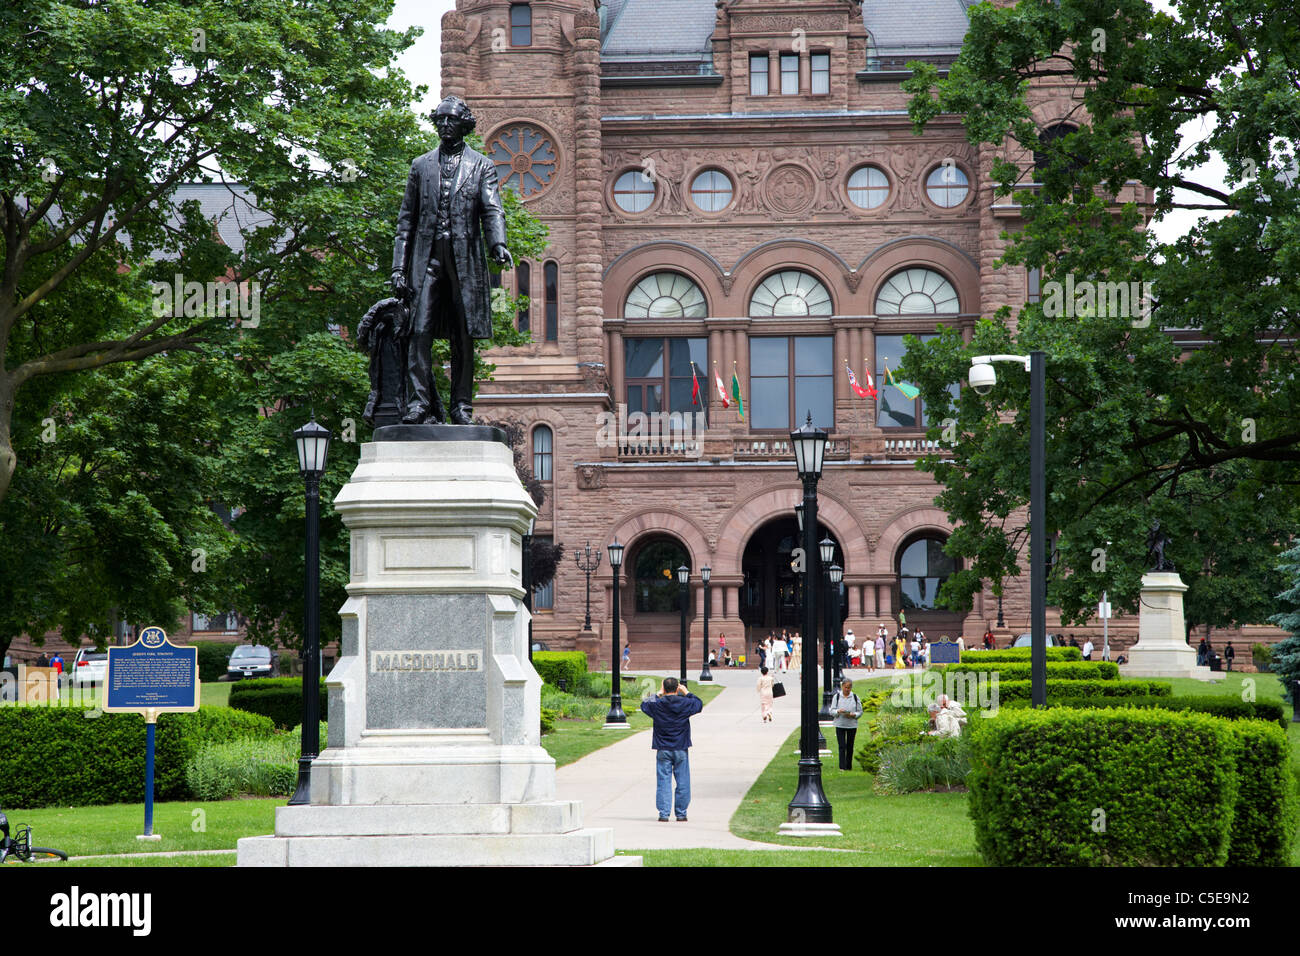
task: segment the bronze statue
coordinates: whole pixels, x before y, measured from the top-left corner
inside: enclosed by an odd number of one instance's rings
[[[451,371],[450,421],[461,426],[472,424],[473,340],[492,337],[491,290],[484,249],[485,243],[494,262],[504,266],[514,266],[506,244],[505,219],[495,167],[491,160],[464,144],[464,137],[477,123],[467,104],[458,97],[449,96],[438,106],[433,119],[440,138],[439,147],[413,160],[397,225],[391,281],[395,294],[409,306],[410,326],[399,331],[406,345],[405,408],[401,420],[404,424],[442,423],[446,417],[433,379],[431,345],[434,338],[449,339]]]
[[[402,337],[401,330],[409,324],[409,310],[401,299],[390,297],[375,303],[367,312],[358,326],[357,339],[360,346],[370,353],[369,369],[371,388],[363,414],[364,420],[376,427],[400,424],[405,409],[406,339]]]
[[[1155,559],[1149,571],[1158,572],[1171,572],[1176,571],[1174,564],[1165,555],[1165,548],[1170,540],[1169,536],[1160,530],[1160,521],[1156,519],[1148,536],[1147,542],[1148,550],[1148,557]]]

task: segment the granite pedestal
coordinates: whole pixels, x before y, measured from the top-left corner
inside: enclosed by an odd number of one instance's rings
[[[613,830],[582,828],[579,802],[555,800],[555,762],[540,745],[540,678],[529,662],[526,644],[528,618],[521,585],[522,541],[535,508],[515,474],[510,450],[495,429],[440,426],[394,426],[376,430],[382,440],[362,445],[360,463],[334,502],[351,534],[349,599],[342,605],[342,656],[327,678],[330,716],[326,748],[312,764],[310,805],[278,807],[274,835],[242,839],[238,844],[239,866],[377,866],[590,865],[613,860]]]
[[[1210,667],[1196,665],[1196,652],[1187,642],[1183,605],[1183,594],[1187,589],[1176,572],[1152,572],[1143,575],[1139,619],[1139,641],[1127,652],[1128,663],[1121,666],[1122,676],[1162,678],[1184,677],[1208,681],[1214,679]]]

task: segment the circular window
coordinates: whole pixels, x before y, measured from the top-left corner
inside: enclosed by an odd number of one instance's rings
[[[527,124],[517,124],[503,128],[490,139],[487,145],[488,154],[496,166],[501,187],[514,189],[522,199],[528,199],[540,193],[552,180],[556,172],[558,161],[554,146],[549,137],[537,128]]]
[[[926,181],[926,192],[932,202],[943,208],[952,208],[961,204],[966,198],[969,192],[969,182],[965,172],[954,164],[946,163],[931,170]]]
[[[956,313],[960,310],[957,293],[949,281],[937,271],[921,268],[910,268],[896,273],[889,278],[878,293],[875,306],[877,315],[902,315]]]
[[[656,187],[653,179],[640,170],[634,170],[623,173],[616,180],[613,191],[614,202],[623,211],[631,213],[641,213],[649,208],[656,194]]]
[[[889,182],[884,172],[876,166],[863,166],[854,171],[850,176],[848,182],[848,194],[851,201],[857,206],[864,209],[874,209],[883,205],[889,194]]]
[[[749,316],[794,316],[831,315],[833,311],[832,301],[826,288],[813,276],[805,272],[793,270],[786,270],[768,276],[755,291],[750,301]]]
[[[699,209],[706,212],[720,212],[730,204],[733,194],[732,182],[727,175],[719,170],[705,170],[697,175],[692,181],[690,189],[692,200]]]
[[[636,318],[704,318],[707,314],[707,306],[704,296],[696,284],[684,276],[674,272],[659,272],[645,277],[637,283],[627,297],[624,313],[625,317]]]

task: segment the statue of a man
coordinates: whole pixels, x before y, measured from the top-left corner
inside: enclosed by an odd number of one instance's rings
[[[433,338],[449,339],[451,372],[451,423],[471,425],[475,340],[492,337],[489,275],[484,250],[485,244],[496,264],[514,265],[506,244],[505,220],[495,165],[486,157],[465,145],[464,136],[474,128],[476,120],[464,100],[450,95],[438,107],[432,119],[440,137],[439,147],[413,160],[397,225],[392,274],[393,292],[410,304],[410,328],[403,331],[408,335],[404,424],[441,423],[446,417],[433,379],[431,350]]]

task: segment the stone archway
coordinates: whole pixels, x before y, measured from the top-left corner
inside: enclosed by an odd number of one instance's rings
[[[715,571],[737,576],[742,575],[742,558],[750,538],[757,529],[773,519],[792,516],[794,503],[802,493],[801,485],[793,483],[781,487],[764,491],[737,505],[723,521],[714,558]],[[855,514],[834,496],[818,492],[818,520],[832,531],[844,553],[846,575],[863,572],[869,567],[871,550],[866,534]]]

